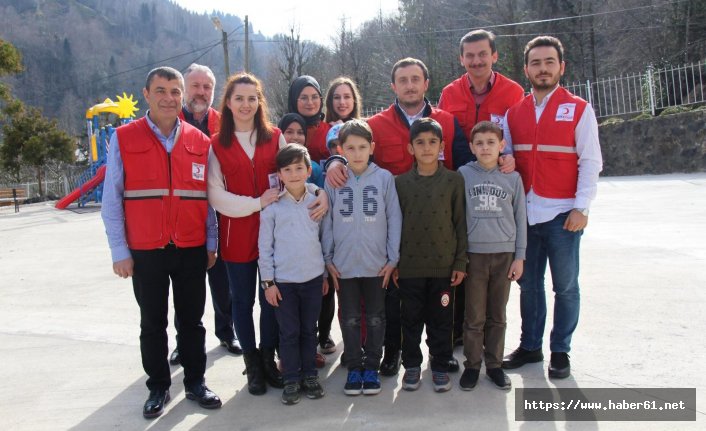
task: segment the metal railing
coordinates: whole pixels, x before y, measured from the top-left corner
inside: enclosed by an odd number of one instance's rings
[[[565,88],[591,103],[598,118],[641,113],[645,112],[655,115],[660,111],[666,108],[671,107],[706,103],[706,59],[700,62],[657,69],[650,66],[643,73],[631,73],[592,81],[564,83]],[[387,108],[385,107],[365,107],[362,113],[363,117],[369,117]]]
[[[706,60],[701,62],[658,69],[649,66],[644,73],[636,73],[592,81],[588,80],[584,83],[576,82],[564,85],[568,90],[590,102],[593,106],[598,118],[646,112],[656,116],[658,110],[662,110],[669,107],[706,103]]]

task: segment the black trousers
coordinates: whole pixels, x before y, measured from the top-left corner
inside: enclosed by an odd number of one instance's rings
[[[420,367],[423,357],[420,346],[422,332],[426,324],[427,339],[426,343],[432,356],[431,367],[433,371],[448,371],[448,363],[453,354],[452,347],[453,316],[454,308],[454,288],[450,286],[450,278],[407,278],[399,279],[401,304],[402,340],[402,360],[405,368]]]
[[[184,384],[188,389],[203,382],[206,364],[205,341],[205,330],[201,320],[204,312],[205,300],[205,277],[207,261],[207,254],[205,246],[189,248],[177,248],[172,245],[162,249],[148,250],[130,250],[135,263],[132,279],[135,297],[140,308],[141,320],[140,345],[143,367],[148,377],[146,384],[150,390],[168,388],[171,383],[171,373],[168,361],[168,340],[167,336],[169,287],[171,281],[175,313],[179,321],[177,343],[184,371]]]
[[[385,316],[386,320],[384,345],[386,351],[390,350],[395,351],[400,350],[402,343],[402,327],[401,320],[400,289],[395,286],[391,279],[390,281],[385,296]]]
[[[327,294],[322,297],[321,310],[318,319],[318,343],[323,344],[329,338],[335,313],[335,290],[332,277],[328,276],[329,286],[329,290]]]
[[[236,338],[234,330],[232,315],[232,302],[230,292],[228,276],[225,264],[220,255],[219,250],[214,266],[207,270],[209,284],[214,312],[214,324],[215,334],[219,340],[228,342]],[[175,315],[174,323],[175,329],[179,331],[179,321]]]

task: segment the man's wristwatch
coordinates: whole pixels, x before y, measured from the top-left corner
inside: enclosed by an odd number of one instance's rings
[[[573,209],[578,211],[585,216],[588,216],[589,214],[589,209],[587,208],[575,208]]]
[[[274,280],[262,280],[261,283],[261,288],[264,290],[266,290],[275,285],[275,284]]]

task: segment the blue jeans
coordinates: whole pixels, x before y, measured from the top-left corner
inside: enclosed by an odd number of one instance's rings
[[[277,337],[278,329],[273,308],[265,299],[264,292],[257,284],[257,260],[245,263],[225,262],[227,270],[232,301],[232,314],[236,333],[244,352],[248,353],[253,351],[257,348],[253,318],[253,311],[256,291],[259,295],[260,313],[260,345],[265,348],[275,349],[277,345]]]
[[[522,323],[521,347],[527,350],[536,350],[542,347],[544,330],[547,311],[544,282],[544,277],[548,260],[551,273],[555,297],[554,308],[553,326],[550,336],[550,352],[569,352],[572,335],[578,323],[580,304],[578,277],[579,273],[579,253],[580,239],[583,231],[572,232],[562,229],[569,212],[560,214],[551,221],[528,226],[527,239],[527,252],[523,275],[518,282],[521,288],[520,300]]]
[[[319,276],[309,281],[301,283],[291,283],[277,282],[282,299],[274,310],[279,325],[280,333],[280,357],[282,364],[282,375],[285,382],[299,381],[303,378],[317,375],[315,360],[317,341],[317,321],[321,310],[323,277]]]

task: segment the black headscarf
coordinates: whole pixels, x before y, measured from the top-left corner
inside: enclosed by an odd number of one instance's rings
[[[278,128],[284,133],[288,126],[294,122],[297,122],[302,128],[306,139],[307,127],[306,120],[300,115],[296,113],[289,113],[284,115],[281,119],[278,124]]]
[[[320,86],[316,79],[308,75],[302,75],[294,80],[290,86],[288,97],[288,112],[302,114],[297,111],[297,100],[304,88],[310,86],[316,90],[320,97],[322,97]],[[302,116],[305,120],[308,126],[312,126],[316,125],[323,120],[324,116],[323,111],[323,97],[320,104],[319,112],[313,116],[310,117]]]

